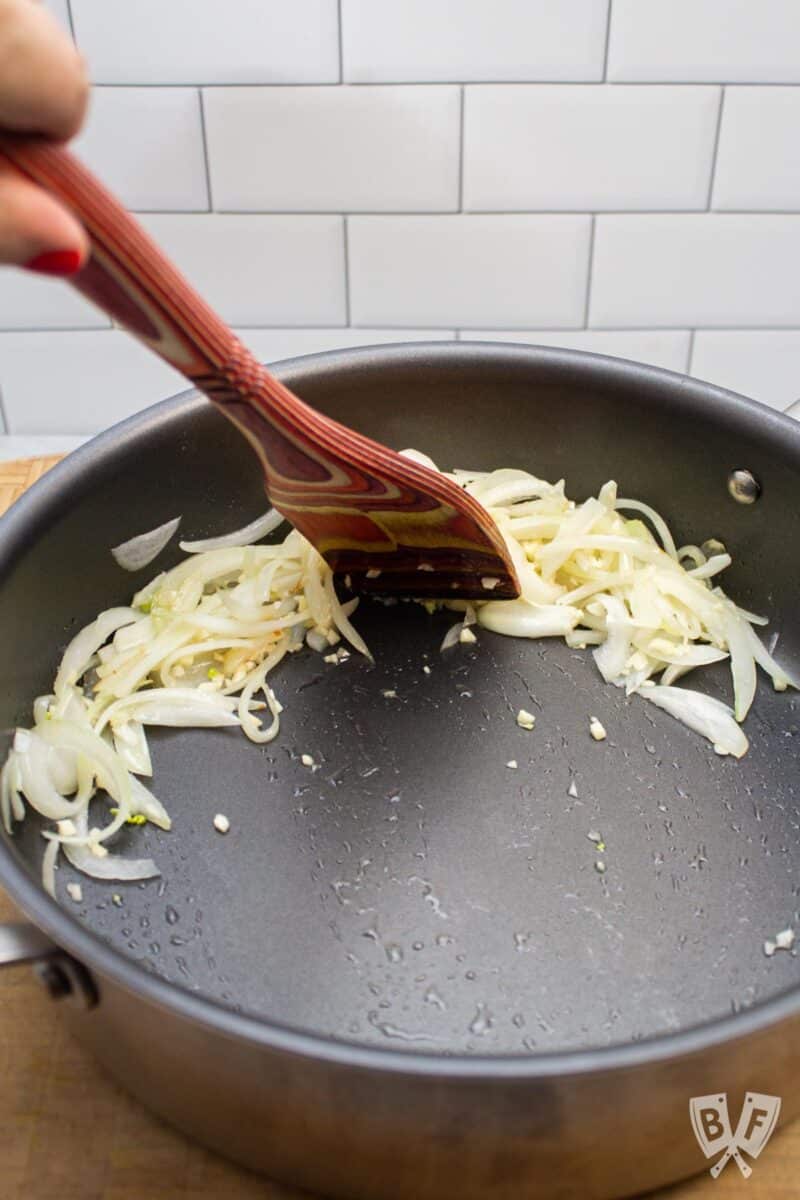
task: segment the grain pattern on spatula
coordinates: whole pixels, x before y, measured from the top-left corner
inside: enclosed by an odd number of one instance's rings
[[[84,224],[91,240],[91,256],[85,268],[70,280],[74,286],[202,390],[241,430],[260,457],[270,500],[319,550],[336,572],[349,574],[355,589],[426,596],[486,597],[486,578],[490,579],[493,598],[517,596],[519,589],[505,543],[483,507],[452,482],[320,414],[291,393],[261,365],[195,291],[120,203],[67,151],[48,143],[5,134],[0,137],[0,156],[71,208]]]

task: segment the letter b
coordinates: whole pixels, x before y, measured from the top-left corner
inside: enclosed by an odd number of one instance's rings
[[[724,1132],[724,1128],[721,1122],[718,1110],[714,1108],[709,1107],[700,1110],[700,1117],[707,1140],[712,1142],[721,1136]]]

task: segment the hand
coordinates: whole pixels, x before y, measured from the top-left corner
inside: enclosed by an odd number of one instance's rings
[[[40,134],[62,141],[72,137],[82,125],[88,97],[88,83],[82,60],[69,37],[63,32],[47,10],[34,0],[0,0],[0,128]],[[19,176],[0,154],[0,262],[19,265],[48,274],[69,275],[81,268],[88,254],[88,240],[82,226],[68,210],[32,183]]]

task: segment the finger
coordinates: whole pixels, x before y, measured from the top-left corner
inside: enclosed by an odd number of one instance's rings
[[[85,263],[89,250],[86,232],[74,216],[58,202],[37,186],[19,175],[11,166],[0,159],[0,262],[26,266],[54,274],[71,274]]]
[[[88,98],[88,85],[82,60],[71,40],[44,7],[29,0],[0,0],[0,125],[17,130],[40,133],[64,140],[75,134],[81,126]]]

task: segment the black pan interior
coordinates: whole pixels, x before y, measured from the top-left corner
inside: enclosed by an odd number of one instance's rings
[[[150,972],[251,1014],[351,1041],[442,1053],[515,1054],[616,1043],[687,1027],[750,1005],[800,983],[800,964],[793,953],[764,957],[763,941],[799,920],[798,700],[762,684],[747,729],[753,748],[742,762],[722,758],[669,716],[602,683],[589,657],[557,642],[523,643],[481,632],[478,646],[437,651],[450,620],[413,606],[364,603],[356,619],[377,660],[327,667],[311,652],[293,657],[274,678],[285,711],[280,739],[262,750],[234,732],[165,732],[155,738],[155,790],[173,813],[173,833],[134,830],[124,836],[131,851],[153,853],[164,875],[150,884],[106,885],[83,880],[83,904],[63,900],[70,914]],[[319,408],[399,449],[413,443],[445,466],[519,466],[567,483],[569,495],[582,499],[610,477],[666,514],[681,542],[720,536],[736,556],[726,584],[738,601],[769,615],[784,660],[797,668],[800,652],[795,563],[800,536],[800,436],[786,421],[708,386],[650,369],[564,352],[493,346],[428,346],[352,352],[289,364],[282,377]],[[32,697],[48,689],[63,644],[97,610],[126,600],[145,577],[127,577],[111,561],[108,546],[181,512],[186,536],[226,531],[264,509],[259,471],[249,447],[209,405],[191,397],[161,406],[82,451],[83,472],[64,470],[43,487],[22,532],[0,546],[0,616],[6,684],[1,697],[3,729],[28,722]],[[730,500],[725,479],[733,467],[749,467],[762,482],[763,497],[749,509]],[[43,844],[31,820],[12,845],[37,872]],[[726,670],[706,673],[702,685],[722,697],[730,693]],[[587,731],[591,714],[604,721],[609,739],[596,744]],[[531,734],[515,725],[520,706],[537,714]],[[232,831],[223,838],[211,826],[215,812],[228,814]],[[595,830],[607,844],[601,855],[587,835]],[[311,753],[321,769],[302,767],[302,753]],[[61,867],[58,891],[76,875]],[[169,549],[158,566],[170,565],[180,553]]]

